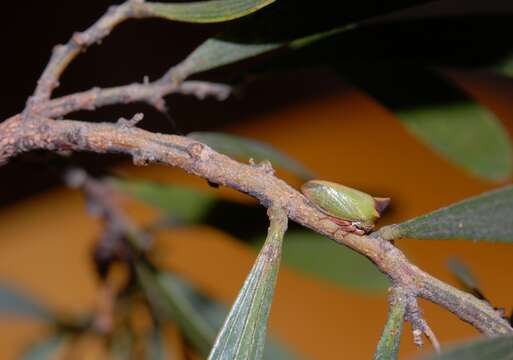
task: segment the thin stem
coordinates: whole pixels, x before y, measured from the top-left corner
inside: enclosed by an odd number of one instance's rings
[[[38,82],[37,86],[33,95],[29,100],[28,107],[46,101],[50,98],[53,91],[59,84],[59,78],[71,62],[83,51],[88,47],[95,43],[99,43],[102,39],[109,35],[114,28],[119,24],[129,19],[147,16],[144,11],[141,11],[141,4],[145,1],[141,0],[129,0],[118,6],[113,6],[89,28],[82,32],[74,34],[66,44],[56,46],[53,50],[52,55]]]

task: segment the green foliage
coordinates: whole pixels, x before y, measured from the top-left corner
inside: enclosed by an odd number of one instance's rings
[[[213,348],[209,356],[209,360],[219,359],[256,360],[263,358],[267,324],[281,257],[282,242],[286,224],[280,218],[286,216],[282,213],[283,209],[273,210],[268,236],[257,258],[253,267],[247,277],[217,337]]]
[[[185,74],[189,76],[194,74],[213,69],[250,58],[276,49],[282,46],[280,43],[246,44],[241,44],[221,39],[212,38],[207,40],[193,51],[181,64],[187,70],[184,70]]]
[[[466,288],[470,290],[476,290],[480,288],[479,284],[476,278],[467,265],[455,258],[451,258],[448,263],[448,266],[451,271]]]
[[[213,0],[209,1],[201,1],[182,3],[167,3],[149,2],[144,5],[144,9],[151,14],[170,20],[197,23],[209,23],[222,22],[231,20],[246,16],[274,2],[276,0]]]
[[[461,239],[508,242],[513,242],[513,200],[513,185],[504,188],[479,195],[419,217],[410,220],[383,231],[390,231],[398,237],[406,237],[420,239]]]
[[[170,184],[163,185],[151,182],[143,181],[137,181],[117,180],[113,182],[120,190],[125,192],[136,198],[141,200],[161,210],[165,215],[177,220],[179,222],[188,224],[199,222],[208,212],[214,204],[216,200],[214,196],[202,191],[196,190],[190,187]]]
[[[228,314],[228,308],[202,293],[193,287],[186,281],[173,274],[166,273],[161,276],[165,283],[169,278],[173,283],[174,289],[187,299],[187,300],[196,313],[211,327],[218,331],[222,327],[224,320]],[[264,359],[281,360],[298,360],[297,356],[292,354],[289,350],[272,338],[268,338],[264,351]]]
[[[146,345],[145,359],[150,360],[165,360],[170,356],[166,353],[165,344],[161,331],[160,326],[156,326],[151,329],[147,336]]]
[[[316,6],[311,6],[311,2],[306,0],[281,0],[269,8],[262,10],[252,16],[246,17],[218,35],[207,40],[195,49],[182,63],[185,75],[190,75],[240,61],[284,47],[297,49],[314,42],[337,34],[353,28],[358,20],[362,20],[397,8],[401,8],[424,2],[417,0],[399,0],[383,3],[370,0],[350,1],[342,3],[325,0],[320,0]]]
[[[44,321],[47,322],[52,322],[56,320],[53,311],[29,295],[16,289],[10,285],[3,283],[5,284],[0,284],[0,317],[26,317]]]
[[[513,168],[512,153],[510,141],[504,129],[494,114],[476,103],[462,103],[460,104],[446,104],[426,106],[398,112],[398,116],[410,131],[440,154],[478,176],[493,180],[502,180],[510,176]]]
[[[414,135],[441,156],[459,166],[474,176],[493,181],[508,179],[513,171],[513,148],[507,133],[496,115],[475,101],[440,72],[411,65],[397,64],[374,64],[368,60],[356,61],[346,61],[335,56],[331,61],[342,76],[353,84],[361,88],[393,112],[410,133]]]
[[[137,268],[138,279],[148,298],[153,307],[161,314],[165,317],[174,321],[178,326],[187,340],[194,348],[200,354],[204,356],[209,353],[215,334],[213,329],[197,314],[179,285],[172,275],[166,274],[155,273],[143,264],[139,264]]]
[[[56,358],[56,353],[59,349],[66,341],[66,337],[61,334],[52,334],[33,344],[28,347],[19,358],[21,360],[50,360]]]
[[[452,348],[439,354],[434,355],[423,358],[423,360],[504,360],[511,359],[513,355],[513,337],[509,336],[507,337],[500,337],[481,339],[472,341]]]
[[[375,354],[373,360],[392,360],[397,359],[402,332],[406,307],[405,303],[402,301],[397,301],[390,305],[388,318],[383,334],[380,340]]]
[[[274,165],[282,168],[304,179],[311,179],[314,175],[312,172],[295,160],[275,149],[270,145],[250,139],[242,137],[223,133],[209,132],[196,132],[188,134],[188,137],[204,143],[208,145],[217,151],[232,157],[247,160],[251,158],[255,161],[261,161],[268,160]]]
[[[285,237],[285,244],[283,248],[283,264],[300,272],[319,279],[347,288],[364,291],[377,292],[385,291],[390,285],[388,279],[380,272],[376,268],[370,261],[363,256],[345,247],[335,243],[318,234],[308,231],[288,231]]]
[[[383,69],[381,62],[378,66],[369,59],[388,56],[392,51],[380,43],[368,45],[374,36],[371,24],[381,22],[380,17],[371,17],[387,11],[420,2],[391,2],[384,5],[365,1],[359,5],[354,2],[343,4],[347,9],[343,16],[338,10],[336,17],[332,13],[334,5],[324,1],[317,7],[323,11],[315,10],[305,2],[280,1],[273,6],[239,22],[220,35],[207,40],[193,51],[182,63],[181,72],[186,76],[243,60],[281,48],[302,49],[307,45],[315,44],[323,40],[323,46],[315,46],[308,51],[296,52],[289,56],[292,66],[323,65],[327,62],[339,69],[344,77],[367,91],[394,111],[409,130],[442,156],[460,166],[473,175],[493,181],[509,178],[513,172],[512,144],[495,115],[460,92],[456,98],[443,91],[433,88],[434,82],[425,83],[423,76],[410,75],[402,62],[395,58],[387,59],[394,64],[395,70]],[[404,34],[404,27],[399,27],[400,33],[385,31],[390,38],[380,39],[391,46],[397,42],[397,37]],[[393,98],[397,89],[404,91],[408,102],[413,98],[416,102],[405,107],[396,107],[397,102],[404,100],[404,96]],[[434,103],[426,102],[426,88],[438,97]],[[367,79],[363,84],[354,76],[362,72]],[[355,28],[359,30],[342,37],[336,35]],[[388,80],[383,80],[378,76],[370,76],[376,73],[378,68]],[[352,49],[340,56],[339,48]],[[415,22],[411,21],[406,24],[415,31]],[[387,85],[376,92],[383,83]],[[359,69],[354,69],[355,63]]]

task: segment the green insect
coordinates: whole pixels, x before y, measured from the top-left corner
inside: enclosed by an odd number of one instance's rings
[[[301,188],[302,193],[327,216],[330,220],[339,225],[342,230],[355,233],[361,235],[368,233],[374,228],[374,224],[384,210],[390,202],[390,198],[378,198],[352,188],[332,182],[317,180],[312,180],[305,183]]]

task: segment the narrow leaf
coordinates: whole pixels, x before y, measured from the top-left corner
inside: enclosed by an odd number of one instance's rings
[[[62,334],[53,334],[41,340],[30,345],[23,353],[19,358],[19,360],[48,360],[56,358],[56,353],[59,349],[66,341],[66,337]]]
[[[513,242],[513,197],[513,185],[479,195],[419,217],[407,221],[398,225],[382,229],[384,234],[388,233],[387,238],[404,237],[423,239],[460,239]]]
[[[199,191],[189,187],[172,184],[160,184],[143,181],[114,180],[113,182],[117,188],[131,195],[160,209],[163,213],[172,217],[183,223],[197,223],[208,213],[216,201],[215,197],[205,192]]]
[[[451,271],[458,279],[463,285],[469,289],[478,289],[479,287],[478,281],[468,266],[455,258],[451,258],[448,262],[448,266]]]
[[[208,70],[263,54],[282,47],[287,47],[296,49],[322,39],[345,31],[354,28],[359,21],[366,19],[398,9],[412,6],[426,1],[422,0],[378,2],[369,0],[354,2],[344,2],[322,1],[313,7],[310,1],[282,0],[254,15],[243,19],[218,36],[207,40],[194,51],[180,65],[180,74],[185,77],[199,72]]]
[[[109,354],[108,359],[129,359],[135,345],[135,336],[133,329],[125,325],[115,327],[108,348]]]
[[[164,341],[161,332],[160,326],[156,326],[151,329],[147,336],[145,359],[150,360],[164,360],[168,358],[166,352]]]
[[[246,16],[272,3],[277,0],[213,0],[209,1],[198,1],[182,3],[168,3],[148,2],[143,5],[143,10],[152,15],[170,20],[197,23],[211,23],[222,22],[231,20]]]
[[[448,77],[441,72],[428,68],[405,64],[401,62],[391,63],[387,62],[379,64],[363,59],[358,62],[346,62],[344,58],[333,60],[338,70],[345,79],[366,91],[386,107],[394,112],[406,129],[435,151],[439,155],[461,167],[472,175],[492,181],[508,179],[513,171],[513,148],[508,135],[497,116],[474,100]]]
[[[508,77],[513,77],[513,54],[509,54],[509,55],[502,59],[502,61],[498,64],[493,67],[492,66],[492,70],[498,73]]]
[[[221,304],[201,293],[196,289],[192,287],[189,283],[173,274],[169,274],[162,277],[164,281],[171,278],[175,286],[180,288],[178,291],[183,294],[199,316],[213,328],[217,331],[221,329],[224,320],[228,314],[228,308],[222,304]],[[281,360],[298,360],[299,358],[275,339],[269,338],[267,341],[264,351],[264,359]]]
[[[186,295],[177,281],[171,274],[167,274],[153,273],[146,265],[140,264],[137,267],[137,272],[138,278],[150,302],[154,308],[165,316],[175,321],[189,343],[202,355],[206,356],[209,352],[215,336],[213,329],[200,317],[191,305]]]
[[[267,321],[270,311],[281,255],[282,242],[287,223],[287,217],[283,209],[271,209],[269,213],[271,221],[267,239],[236,300],[227,317],[210,354],[208,359],[238,359],[250,360],[262,358],[266,335]]]
[[[374,355],[374,360],[390,360],[397,359],[402,332],[406,307],[405,302],[399,300],[394,302],[390,305],[388,319],[386,324],[375,354]]]
[[[506,337],[501,337],[487,338],[471,341],[452,348],[439,354],[429,356],[422,359],[427,360],[505,360],[513,358],[513,337],[510,336]]]
[[[313,173],[295,160],[280,152],[269,145],[258,141],[238,136],[221,133],[211,132],[193,132],[188,135],[188,137],[204,143],[208,145],[217,151],[235,158],[247,159],[251,158],[256,161],[268,160],[273,164],[289,171],[304,179],[309,179],[314,177]]]
[[[233,63],[259,55],[277,49],[283,45],[280,43],[240,43],[216,38],[212,38],[207,40],[199,46],[180,64],[181,72],[186,76],[205,71]]]
[[[319,279],[324,280],[342,287],[372,292],[381,292],[387,289],[391,285],[388,280],[368,259],[346,247],[341,246],[327,239],[320,235],[310,231],[295,231],[286,233],[286,242],[283,249],[283,264],[293,269]]]
[[[0,285],[0,317],[13,316],[21,316],[34,318],[45,321],[54,321],[55,317],[53,313],[50,309],[33,298],[29,295],[5,283]]]
[[[397,112],[398,116],[410,131],[440,154],[478,176],[494,180],[502,180],[510,176],[513,168],[511,148],[510,142],[506,132],[495,115],[487,109],[476,103],[468,102],[469,103],[435,105],[427,107],[421,107],[406,111]]]
[[[212,38],[207,40],[199,46],[179,65],[181,76],[187,77],[193,74],[213,69],[260,55],[282,48],[287,47],[291,49],[298,49],[325,38],[336,35],[342,32],[355,28],[356,24],[349,24],[329,30],[309,35],[286,41],[250,42],[241,42],[234,40],[219,38]]]

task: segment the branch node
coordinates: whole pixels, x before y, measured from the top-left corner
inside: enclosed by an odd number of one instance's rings
[[[258,163],[256,163],[254,159],[250,157],[249,161],[250,165],[256,169],[264,173],[264,174],[274,176],[275,172],[271,162],[268,160],[264,160]]]
[[[75,34],[74,32],[71,39],[75,44],[75,45],[81,48],[85,47],[88,43],[88,38],[87,34],[79,32],[75,32]]]
[[[209,156],[208,154],[207,147],[201,143],[195,142],[187,147],[187,151],[190,156],[195,160],[204,161],[208,160]]]
[[[154,157],[148,155],[141,151],[136,151],[138,152],[134,152],[132,156],[133,162],[134,165],[139,166],[146,166],[155,159],[154,158]]]
[[[136,113],[131,119],[127,119],[122,117],[118,119],[117,124],[118,125],[122,127],[131,128],[136,126],[139,122],[143,120],[145,114],[141,113]]]

